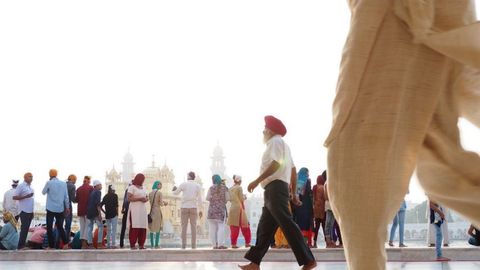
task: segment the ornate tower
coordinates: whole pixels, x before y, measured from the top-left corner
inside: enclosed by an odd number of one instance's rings
[[[224,164],[224,160],[225,158],[223,154],[223,149],[219,146],[218,142],[217,145],[214,149],[213,154],[212,158],[211,156],[212,162],[211,169],[212,175],[215,174],[221,175],[222,179],[225,178],[225,172],[226,168]]]
[[[214,148],[213,155],[211,158],[212,160],[211,170],[212,174],[216,174],[220,175],[221,178],[226,180],[226,185],[229,187],[233,185],[233,180],[227,175],[226,171],[226,167],[224,163],[225,157],[223,154],[223,150],[217,142],[217,146]],[[211,175],[210,177],[207,179],[211,179]]]
[[[135,177],[134,167],[135,163],[134,163],[132,154],[130,152],[130,147],[125,155],[122,164],[122,181],[128,183]]]
[[[152,164],[151,166],[146,168],[142,171],[145,176],[144,188],[145,186],[148,192],[149,192],[152,190],[153,182],[160,179],[160,169],[157,167],[156,166],[155,162],[154,158],[155,159],[154,155],[152,155]]]

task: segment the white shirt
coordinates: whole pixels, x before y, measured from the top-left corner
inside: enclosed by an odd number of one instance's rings
[[[192,180],[187,180],[187,181],[183,183],[174,191],[173,192],[174,195],[177,195],[181,193],[179,192],[183,192],[182,197],[182,201],[181,208],[195,208],[202,209],[201,186]]]
[[[17,216],[20,213],[18,209],[18,202],[17,200],[13,200],[13,197],[15,194],[16,189],[14,188],[13,188],[5,192],[3,200],[3,209],[13,214],[13,216]]]
[[[280,135],[275,135],[266,142],[266,148],[262,158],[262,162],[260,170],[260,175],[271,165],[272,161],[277,161],[280,165],[278,170],[270,176],[265,179],[261,182],[261,186],[264,188],[270,183],[275,180],[280,180],[290,184],[291,175],[291,171],[294,165],[289,146],[286,144]]]
[[[27,198],[18,201],[19,209],[20,213],[22,211],[26,213],[33,213],[34,209],[34,196]],[[15,195],[18,196],[24,196],[30,194],[34,192],[30,185],[29,185],[25,182],[23,182],[17,187]]]

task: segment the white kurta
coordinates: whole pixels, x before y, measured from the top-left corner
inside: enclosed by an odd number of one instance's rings
[[[135,228],[148,229],[148,220],[147,216],[148,214],[145,202],[139,201],[130,202],[129,207],[127,224],[128,228]],[[141,189],[134,185],[131,185],[128,189],[128,193],[133,194],[134,198],[138,198],[147,197],[147,192],[145,188]]]

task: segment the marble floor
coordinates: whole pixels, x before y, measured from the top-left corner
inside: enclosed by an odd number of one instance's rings
[[[4,261],[0,263],[0,269],[17,270],[33,269],[36,270],[52,270],[52,268],[70,270],[109,270],[113,269],[118,270],[128,270],[132,269],[139,270],[219,270],[236,270],[238,262],[147,262],[143,263],[133,262],[54,262],[40,261],[42,262],[32,261],[25,261],[21,262],[15,261]],[[474,262],[448,262],[444,263],[434,262],[389,262],[387,266],[387,270],[476,270],[480,269],[480,261]],[[264,262],[261,267],[265,270],[276,269],[289,270],[300,269],[296,263],[274,262]],[[317,265],[317,270],[347,270],[345,262],[322,262]]]

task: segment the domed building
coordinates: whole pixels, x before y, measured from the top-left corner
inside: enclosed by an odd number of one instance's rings
[[[111,185],[114,187],[119,198],[119,205],[121,205],[120,202],[123,203],[124,198],[124,192],[128,185],[128,182],[126,182],[122,181],[120,173],[116,171],[114,164],[112,168],[109,173],[108,171],[106,172],[105,181],[106,184],[102,193],[105,194],[108,192],[108,186]]]
[[[179,186],[175,182],[175,176],[172,170],[165,163],[161,168],[157,167],[153,155],[151,166],[145,168],[142,172],[145,176],[144,186],[149,194],[152,190],[153,183],[158,180],[162,183],[162,187],[161,191],[163,198],[168,204],[162,207],[162,211],[164,224],[162,233],[172,237],[181,233],[181,196],[173,195],[172,190],[174,186]],[[123,204],[125,192],[131,180],[135,177],[134,162],[133,156],[129,149],[123,159],[122,165],[123,171],[118,173],[114,165],[111,170],[106,172],[105,181],[106,185],[105,190],[111,184],[115,187],[119,200],[119,212]],[[203,211],[204,215],[201,219],[197,219],[197,234],[200,238],[205,235],[207,231],[206,222],[206,212],[208,204],[205,201],[205,191],[201,178],[197,176],[195,180],[202,188]],[[150,204],[147,205],[148,212],[150,208]]]

